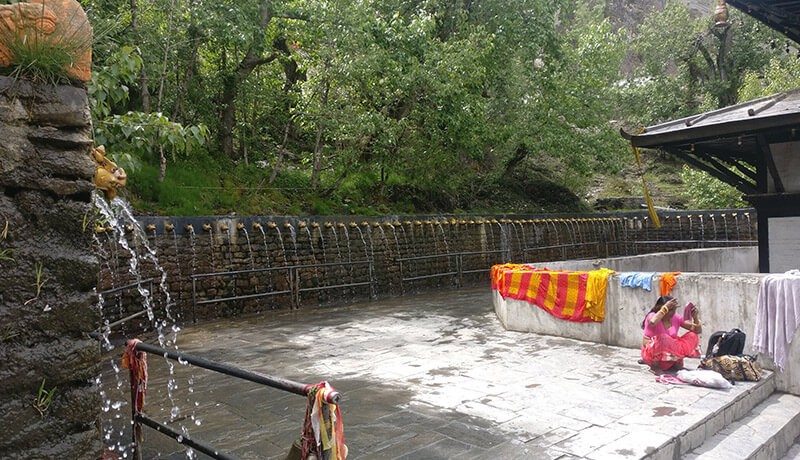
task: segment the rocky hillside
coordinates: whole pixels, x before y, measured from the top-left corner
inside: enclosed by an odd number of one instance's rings
[[[666,0],[610,0],[606,2],[606,14],[617,27],[624,28],[631,30],[634,29],[643,22],[644,18],[654,10],[659,10],[663,9],[667,2]],[[713,0],[697,1],[699,0],[676,0],[689,5],[690,11],[698,16],[712,13],[716,4]]]
[[[584,197],[591,206],[598,210],[640,209],[644,204],[642,181],[638,166],[634,165],[632,154],[625,152],[631,155],[628,165],[621,173],[613,176],[598,175]],[[643,156],[646,183],[656,206],[681,209],[688,207],[688,199],[683,189],[683,182],[679,176],[683,164],[672,156],[655,153]],[[616,27],[634,31],[644,20],[646,16],[665,7],[667,0],[607,0],[606,5],[606,15]],[[713,14],[716,3],[714,0],[677,0],[688,5],[692,13],[698,17]],[[626,60],[625,66],[634,65],[632,60]]]

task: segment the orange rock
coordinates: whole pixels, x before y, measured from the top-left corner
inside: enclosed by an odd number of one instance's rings
[[[69,75],[83,81],[89,81],[91,77],[91,60],[92,28],[84,11],[76,0],[28,0],[30,1],[0,6],[0,66],[7,67],[14,64],[15,57],[7,43],[16,41],[30,46],[63,47],[73,59],[70,65],[65,69]]]

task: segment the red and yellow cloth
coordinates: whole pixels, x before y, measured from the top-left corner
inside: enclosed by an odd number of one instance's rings
[[[310,458],[336,460],[345,460],[348,454],[348,449],[344,442],[344,429],[340,410],[337,404],[329,402],[331,395],[336,391],[326,380],[314,385],[307,385],[304,389],[307,393],[307,407],[301,436],[302,442],[301,459],[305,460]]]
[[[502,297],[528,301],[560,319],[577,322],[603,322],[605,315],[606,290],[608,276],[617,272],[605,268],[589,271],[560,271],[534,268],[524,264],[499,264],[492,267],[491,273],[492,289],[497,290]]]

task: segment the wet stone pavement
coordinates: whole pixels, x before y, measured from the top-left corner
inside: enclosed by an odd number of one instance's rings
[[[640,459],[749,389],[749,384],[739,384],[727,391],[658,383],[647,367],[637,364],[638,350],[504,330],[494,314],[489,288],[454,290],[332,308],[273,313],[186,326],[178,335],[178,348],[185,353],[300,382],[313,384],[325,379],[343,394],[340,404],[350,459]],[[305,411],[304,397],[149,355],[149,381],[145,414],[186,433],[240,459],[283,459],[299,435]],[[145,427],[144,458],[172,459],[187,458],[184,448],[165,436]],[[127,377],[106,376],[106,391],[127,391]],[[120,413],[123,421],[130,410],[125,397]],[[687,360],[686,367],[696,368],[696,360]],[[206,459],[205,454],[193,453],[193,458]]]

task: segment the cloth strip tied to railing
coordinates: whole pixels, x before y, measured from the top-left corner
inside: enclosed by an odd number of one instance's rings
[[[302,459],[313,458],[312,452],[317,454],[317,458],[327,458],[331,460],[342,460],[346,458],[347,448],[344,444],[343,423],[338,405],[341,395],[326,380],[316,384],[305,384],[240,368],[148,344],[136,339],[130,339],[127,344],[122,360],[122,367],[130,369],[133,430],[132,437],[134,451],[133,456],[134,460],[142,460],[141,443],[143,439],[141,428],[142,423],[160,432],[215,459],[230,460],[235,458],[191,437],[146,416],[143,412],[148,378],[146,353],[156,354],[185,364],[189,364],[238,378],[300,395],[307,396],[309,401],[301,434],[304,438],[309,421],[316,426],[316,448],[312,449],[309,443],[308,456],[304,453]]]

